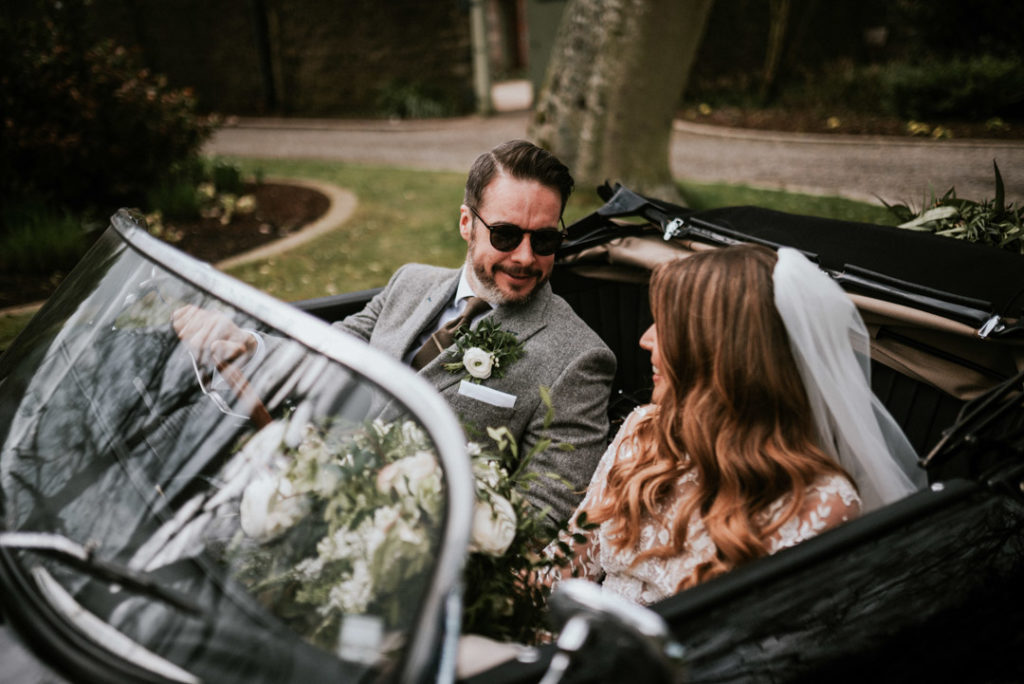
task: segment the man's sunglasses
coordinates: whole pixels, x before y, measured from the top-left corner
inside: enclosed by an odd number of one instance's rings
[[[521,242],[524,234],[529,235],[532,252],[539,256],[548,256],[554,254],[561,244],[566,234],[561,217],[559,219],[563,229],[547,228],[530,231],[524,229],[514,224],[505,223],[489,224],[471,207],[467,207],[472,213],[489,231],[490,245],[501,252],[509,252],[515,250]]]

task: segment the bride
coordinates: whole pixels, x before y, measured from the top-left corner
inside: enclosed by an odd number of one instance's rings
[[[794,249],[739,245],[661,264],[652,274],[650,296],[654,322],[639,343],[651,353],[654,376],[653,402],[632,412],[603,457],[570,526],[547,552],[575,551],[560,577],[582,576],[639,603],[653,603],[759,557],[777,552],[913,491],[919,485],[914,450],[870,390],[868,380],[868,337],[858,313],[841,288]]]

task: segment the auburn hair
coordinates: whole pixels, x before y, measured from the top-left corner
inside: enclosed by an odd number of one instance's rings
[[[696,492],[679,505],[672,519],[660,521],[670,529],[669,543],[640,554],[635,561],[677,556],[686,548],[688,523],[693,515],[700,516],[717,550],[716,558],[701,565],[676,588],[682,590],[768,553],[767,539],[802,510],[806,489],[824,473],[848,474],[821,450],[804,386],[792,355],[784,325],[774,306],[772,276],[777,257],[771,249],[754,245],[741,245],[699,253],[661,264],[651,274],[650,297],[665,385],[655,406],[618,448],[633,444],[634,458],[617,460],[608,473],[605,503],[586,513],[595,524],[610,521],[610,538],[620,551],[638,548],[642,524],[670,497],[679,478],[691,470],[696,474]],[[768,522],[764,514],[774,501],[787,494],[792,494],[781,515]]]

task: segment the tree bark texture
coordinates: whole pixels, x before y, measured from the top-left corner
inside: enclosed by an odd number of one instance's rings
[[[762,104],[767,103],[773,94],[786,38],[791,6],[791,0],[771,0],[769,14],[769,30],[765,60],[762,72],[762,81],[759,92],[759,98]]]
[[[669,150],[672,122],[699,46],[713,0],[570,0],[563,16],[561,27],[528,132],[536,143],[552,151],[570,167],[581,191],[608,181],[622,183],[639,192],[675,202],[682,202],[669,168]]]

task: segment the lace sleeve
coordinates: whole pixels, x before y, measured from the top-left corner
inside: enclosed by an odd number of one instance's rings
[[[643,405],[630,414],[601,458],[583,499],[570,518],[566,528],[560,532],[556,541],[549,544],[544,553],[549,557],[568,556],[569,560],[556,574],[550,573],[543,580],[550,585],[561,579],[576,577],[598,582],[603,579],[604,571],[600,562],[600,528],[586,523],[580,525],[581,514],[604,501],[608,473],[620,453],[620,445],[631,436],[639,419],[651,408]],[[568,548],[570,553],[566,554],[563,548]]]
[[[832,475],[818,480],[808,490],[800,513],[781,527],[770,540],[770,553],[792,546],[852,519],[861,513],[861,500],[853,486],[846,478],[839,475]]]

